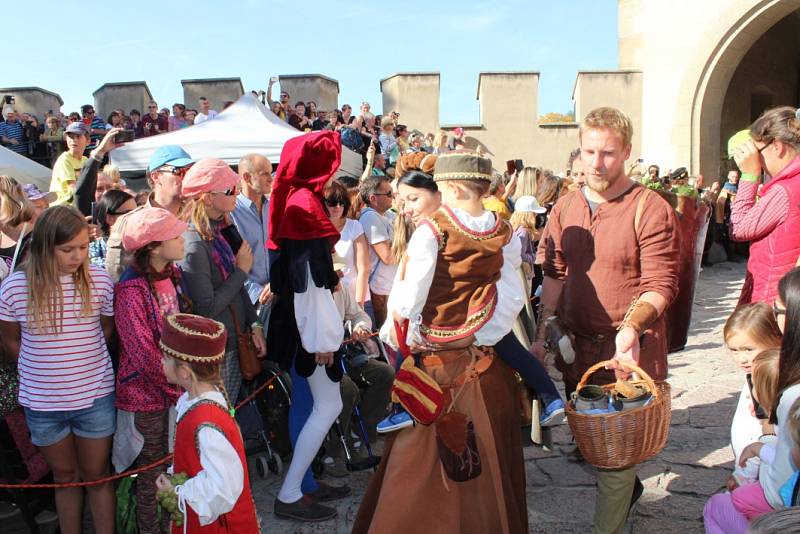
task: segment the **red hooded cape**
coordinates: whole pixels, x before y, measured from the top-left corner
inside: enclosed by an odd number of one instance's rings
[[[304,240],[328,238],[333,246],[339,239],[339,233],[331,222],[323,205],[323,191],[326,184],[339,168],[341,159],[341,142],[339,133],[331,131],[320,131],[292,138],[284,145],[272,190],[269,206],[269,237],[266,245],[268,249],[278,250],[283,239]]]

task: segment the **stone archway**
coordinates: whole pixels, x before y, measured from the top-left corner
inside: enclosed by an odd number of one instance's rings
[[[744,57],[754,44],[777,23],[795,11],[800,10],[800,0],[763,0],[752,7],[739,18],[724,35],[705,63],[694,87],[694,94],[692,99],[690,140],[691,154],[691,168],[693,173],[701,172],[706,176],[716,176],[720,170],[721,130],[723,105],[732,78]]]

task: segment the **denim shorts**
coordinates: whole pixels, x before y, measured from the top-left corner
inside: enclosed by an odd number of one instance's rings
[[[116,422],[115,396],[113,393],[104,397],[95,399],[90,407],[77,410],[55,411],[43,411],[24,408],[25,417],[31,436],[31,440],[34,445],[41,447],[52,445],[62,440],[71,433],[81,438],[96,439],[112,436],[115,432]]]

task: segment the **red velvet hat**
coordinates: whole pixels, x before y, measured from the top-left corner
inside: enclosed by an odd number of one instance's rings
[[[163,324],[161,337],[159,345],[163,352],[177,359],[188,362],[206,364],[220,364],[224,358],[226,346],[227,333],[223,324],[211,319],[191,314],[177,313],[166,317]]]

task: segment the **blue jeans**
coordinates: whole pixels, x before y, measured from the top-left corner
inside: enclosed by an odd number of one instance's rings
[[[499,357],[517,372],[528,387],[533,389],[546,407],[553,401],[560,398],[557,388],[538,359],[522,346],[511,331],[494,346]]]
[[[81,438],[94,439],[106,438],[114,434],[116,426],[116,409],[114,405],[115,396],[114,393],[94,400],[91,406],[83,409],[59,411],[43,411],[24,408],[26,422],[31,434],[31,440],[34,445],[41,447],[49,446],[59,442],[72,433]]]

